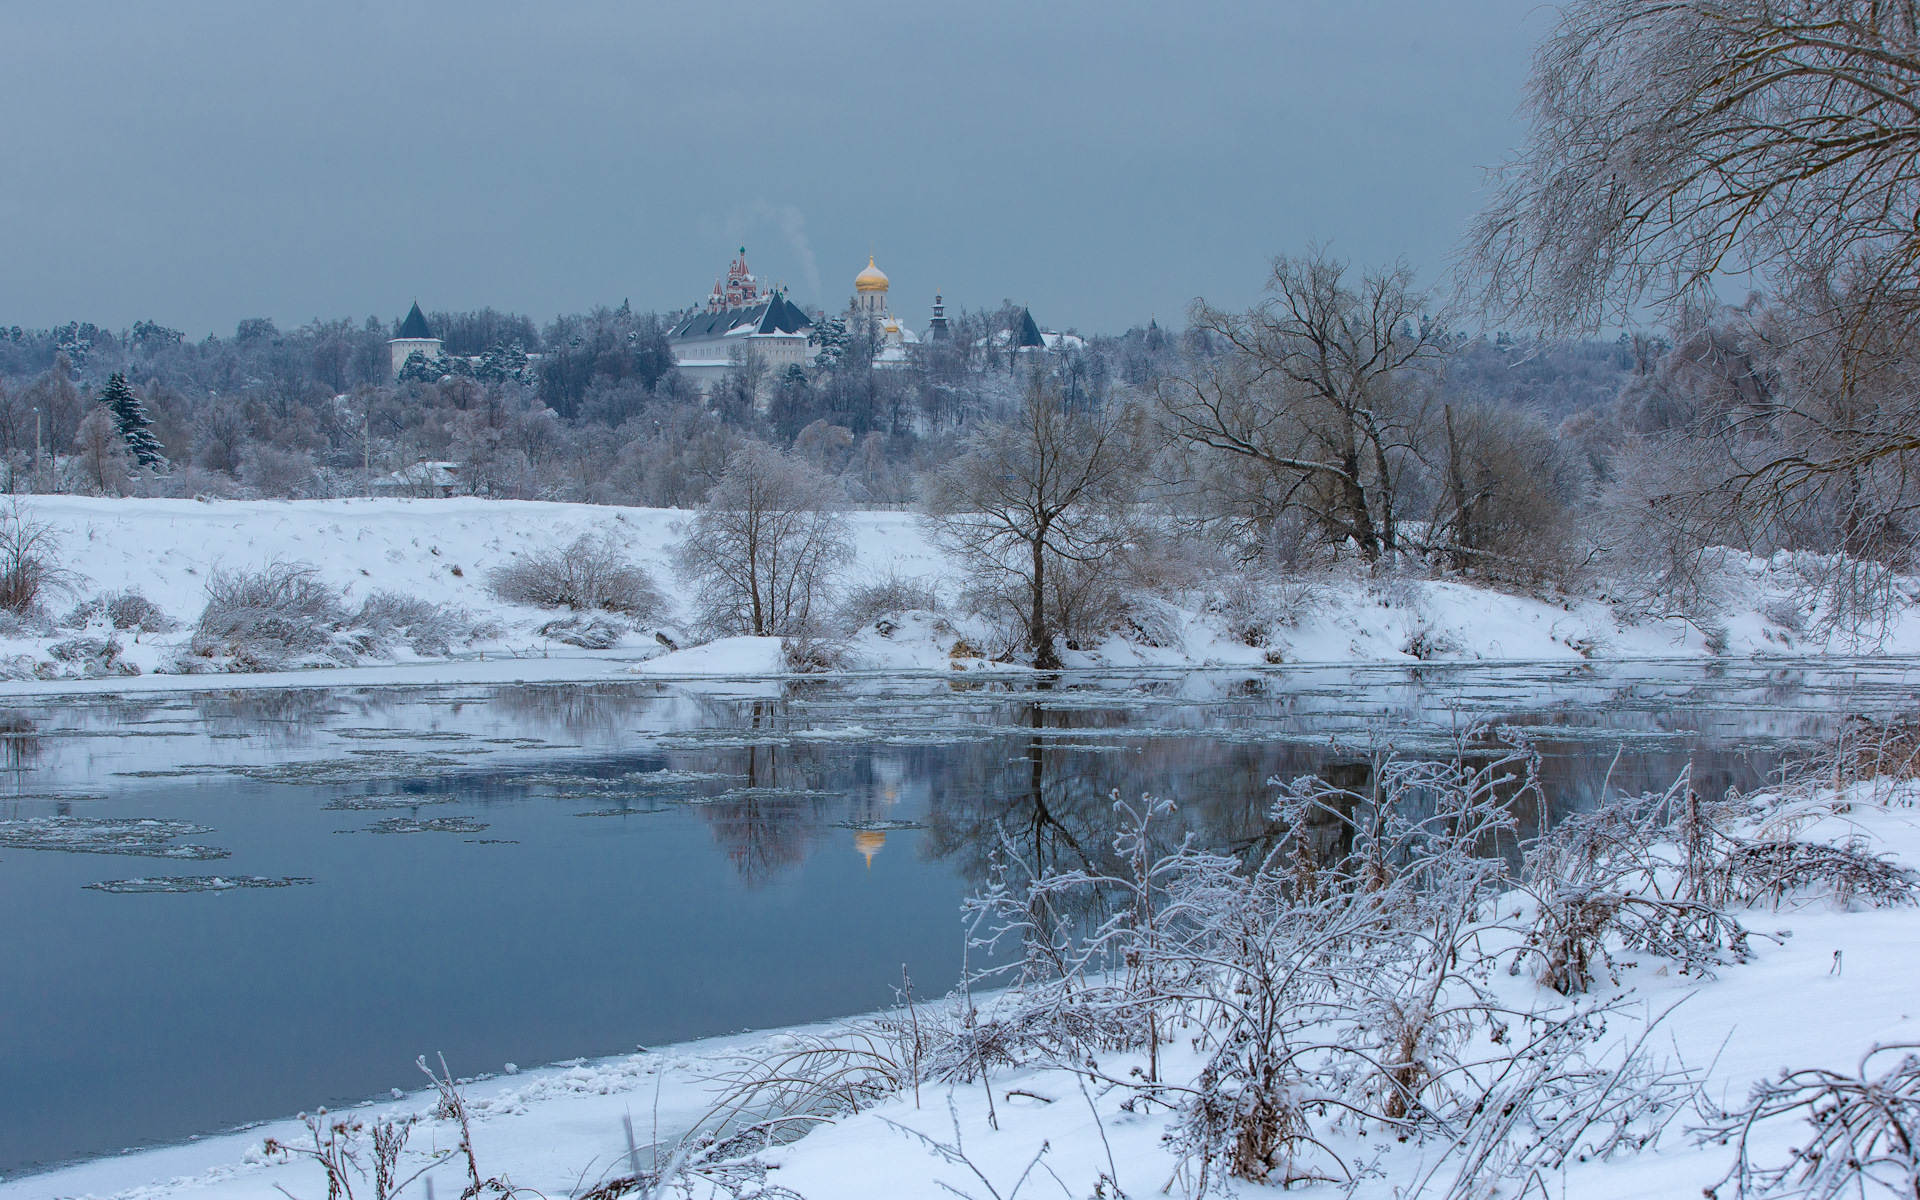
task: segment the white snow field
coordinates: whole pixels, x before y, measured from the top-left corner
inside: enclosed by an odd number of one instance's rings
[[[272,562],[311,564],[354,605],[376,589],[459,606],[499,626],[499,635],[455,649],[450,658],[422,659],[402,647],[392,661],[246,677],[256,687],[350,679],[357,684],[618,679],[637,669],[659,676],[766,675],[783,670],[777,645],[741,638],[694,648],[684,634],[689,595],[671,567],[671,551],[689,514],[684,511],[475,499],[351,499],[316,501],[213,501],[45,496],[27,500],[31,513],[57,530],[62,560],[79,578],[47,607],[56,618],[85,598],[135,588],[182,624],[174,633],[118,633],[122,659],[140,675],[81,680],[79,668],[48,653],[76,630],[0,638],[0,694],[200,687],[207,681],[165,672],[186,644],[213,571],[257,568]],[[1064,655],[1071,668],[1244,667],[1297,663],[1467,659],[1533,661],[1587,657],[1622,659],[1706,656],[1712,652],[1701,631],[1677,619],[1622,623],[1615,609],[1595,599],[1551,602],[1451,582],[1353,579],[1303,583],[1263,646],[1250,646],[1230,637],[1203,595],[1157,607],[1152,638],[1115,636]],[[550,550],[595,530],[607,534],[652,575],[672,609],[664,624],[682,650],[670,654],[651,629],[634,630],[609,650],[587,651],[541,635],[538,629],[562,613],[502,604],[484,586],[489,571],[525,552]],[[1738,656],[1920,652],[1920,619],[1909,605],[1870,640],[1812,641],[1786,597],[1796,581],[1787,566],[1753,559],[1730,585],[1723,653]],[[847,667],[881,672],[1015,669],[971,653],[991,644],[991,631],[975,619],[912,611],[858,632],[847,646]],[[894,576],[936,580],[949,600],[959,591],[958,573],[913,513],[856,512],[856,558],[842,579],[849,586]],[[92,637],[116,636],[102,627],[82,631]]]
[[[1755,936],[1751,962],[1719,969],[1718,978],[1682,977],[1665,958],[1638,952],[1582,1003],[1625,997],[1628,1009],[1610,1021],[1605,1039],[1615,1047],[1634,1040],[1654,1017],[1653,1057],[1703,1072],[1707,1105],[1738,1105],[1752,1083],[1788,1067],[1851,1070],[1874,1045],[1920,1043],[1920,992],[1913,987],[1913,947],[1920,944],[1920,908],[1844,910],[1821,898],[1736,912]],[[1123,1088],[1102,1092],[1068,1071],[1002,1071],[992,1077],[995,1129],[979,1082],[902,1092],[762,1156],[773,1167],[765,1180],[812,1200],[918,1200],[950,1195],[1006,1197],[1045,1145],[1039,1195],[1115,1195],[1094,1186],[1106,1174],[1126,1196],[1181,1195],[1177,1161],[1164,1143],[1166,1110],[1122,1111]],[[570,1196],[629,1170],[625,1121],[631,1121],[643,1167],[652,1165],[651,1144],[666,1143],[703,1113],[715,1090],[713,1078],[746,1056],[794,1048],[797,1035],[832,1030],[812,1026],[523,1071],[506,1066],[465,1086],[480,1168],[549,1197]],[[304,1133],[295,1121],[283,1120],[178,1146],[125,1154],[0,1184],[0,1200],[52,1197],[315,1200],[325,1195],[324,1176],[312,1162],[264,1153],[266,1138],[294,1141]],[[1733,1159],[1729,1146],[1695,1144],[1686,1127],[1698,1119],[1685,1109],[1647,1150],[1572,1164],[1551,1194],[1577,1200],[1695,1197],[1719,1181]],[[1920,786],[1857,785],[1836,803],[1830,791],[1815,800],[1824,815],[1798,833],[1806,841],[1858,840],[1908,867],[1920,866]],[[1448,1193],[1449,1169],[1432,1174],[1438,1147],[1358,1134],[1320,1132],[1327,1148],[1349,1164],[1374,1163],[1352,1195],[1377,1198]],[[417,1167],[458,1140],[454,1124],[433,1118],[433,1094],[424,1090],[352,1109],[358,1118],[421,1116],[406,1160]],[[1520,1011],[1563,1012],[1570,1001],[1521,974],[1490,979],[1502,1004]],[[1788,1147],[1805,1144],[1806,1125],[1795,1117],[1758,1125],[1751,1150],[1761,1165],[1784,1163]],[[1161,1068],[1175,1082],[1191,1076],[1199,1061],[1178,1041],[1162,1053]],[[434,1195],[457,1196],[464,1180],[457,1163],[433,1166]],[[1107,1078],[1125,1078],[1136,1058],[1113,1053],[1097,1064]],[[908,1130],[963,1150],[967,1163],[937,1154]],[[1292,1189],[1287,1195],[1341,1195],[1330,1185]],[[1281,1191],[1240,1184],[1242,1195]],[[424,1180],[403,1194],[426,1196]]]

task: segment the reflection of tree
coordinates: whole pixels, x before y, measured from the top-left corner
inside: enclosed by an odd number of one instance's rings
[[[653,705],[665,692],[657,685],[609,684],[568,684],[560,685],[518,685],[497,690],[492,703],[522,732],[563,732],[568,739],[581,742],[616,742],[641,712]]]
[[[32,718],[14,711],[0,711],[0,759],[6,771],[15,773],[17,783],[19,775],[32,767],[41,756],[42,742],[36,735],[39,727]]]
[[[741,877],[749,886],[768,882],[776,873],[801,861],[820,823],[820,797],[803,795],[820,776],[819,746],[770,741],[752,743],[718,755],[720,770],[745,777],[729,797],[703,804],[700,810]],[[788,718],[785,702],[758,700],[746,704],[736,727],[745,735],[769,734],[786,729]]]

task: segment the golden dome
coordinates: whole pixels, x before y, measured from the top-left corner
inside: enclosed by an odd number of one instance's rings
[[[873,857],[884,847],[886,839],[885,832],[877,830],[862,830],[854,832],[854,848],[865,857],[867,865],[870,869]]]
[[[869,265],[855,277],[855,287],[858,292],[882,292],[888,290],[889,284],[888,278],[874,263],[873,257],[870,255]]]

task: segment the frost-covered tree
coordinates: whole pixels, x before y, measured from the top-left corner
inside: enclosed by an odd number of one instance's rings
[[[1243,314],[1195,304],[1193,326],[1224,345],[1226,353],[1199,360],[1161,387],[1164,420],[1171,433],[1240,461],[1262,478],[1250,518],[1266,524],[1291,510],[1307,514],[1332,546],[1352,544],[1370,564],[1399,550],[1404,482],[1426,418],[1422,394],[1409,379],[1439,359],[1440,333],[1424,314],[1428,297],[1416,288],[1411,270],[1402,264],[1352,279],[1345,264],[1316,249],[1302,256],[1275,258],[1266,299]]]
[[[1716,275],[1752,273],[1781,293],[1844,276],[1853,292],[1873,297],[1883,312],[1920,315],[1911,266],[1920,255],[1920,104],[1920,8],[1882,0],[1578,0],[1561,8],[1558,23],[1540,48],[1528,89],[1531,131],[1527,148],[1499,172],[1497,191],[1473,228],[1469,264],[1489,309],[1553,330],[1592,329],[1610,319],[1633,319],[1646,301],[1710,299]]]
[[[931,474],[924,483],[924,507],[939,538],[966,559],[981,584],[1010,596],[1024,612],[1025,640],[1036,667],[1051,669],[1060,666],[1055,640],[1058,591],[1066,576],[1101,565],[1117,553],[1126,542],[1123,496],[1132,468],[1118,422],[1111,414],[1070,411],[1058,386],[1038,376],[1031,381],[1020,413],[1008,421],[983,423],[972,430],[959,456]]]
[[[166,461],[161,445],[151,431],[152,421],[144,405],[127,382],[123,373],[115,372],[109,378],[99,398],[100,403],[109,411],[128,452],[139,467],[155,467],[164,465]]]
[[[98,494],[119,495],[126,485],[129,464],[124,441],[115,428],[111,414],[106,409],[95,409],[81,423],[74,439],[74,456],[69,462],[77,465],[81,473],[78,485]]]
[[[744,440],[728,457],[725,470],[691,524],[677,554],[682,572],[697,584],[697,601],[701,622],[719,633],[760,636],[801,636],[813,632],[836,570],[852,556],[852,542],[843,509],[846,501],[837,484],[805,464],[763,443]]]

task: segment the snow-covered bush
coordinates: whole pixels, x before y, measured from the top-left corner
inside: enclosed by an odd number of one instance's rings
[[[606,533],[584,533],[566,546],[551,551],[530,553],[494,569],[487,579],[489,590],[501,601],[537,607],[570,609],[576,611],[603,610],[618,613],[638,622],[659,616],[665,604],[646,572],[629,560]]]
[[[538,628],[539,635],[567,644],[596,650],[612,648],[629,630],[624,623],[599,614],[560,618],[545,623]]]
[[[345,663],[352,657],[335,643],[349,616],[339,591],[325,584],[315,567],[306,564],[275,562],[253,571],[215,571],[207,585],[207,601],[189,642],[190,655],[207,660],[226,660],[228,671],[263,671],[279,669],[316,658]]]
[[[1622,1001],[1509,1008],[1487,982],[1496,965],[1516,973],[1530,962],[1552,984],[1600,969],[1609,944],[1669,956],[1688,968],[1738,960],[1745,933],[1720,904],[1741,902],[1738,888],[1712,894],[1705,881],[1742,870],[1734,840],[1689,843],[1686,825],[1640,819],[1670,806],[1661,795],[1632,801],[1630,820],[1569,821],[1532,841],[1519,876],[1496,848],[1518,839],[1521,812],[1539,812],[1538,756],[1515,734],[1503,742],[1473,733],[1439,762],[1376,755],[1364,782],[1348,789],[1311,776],[1285,784],[1270,816],[1279,839],[1249,859],[1206,852],[1179,838],[1169,803],[1117,804],[1122,819],[1109,869],[1037,869],[1007,844],[989,890],[973,901],[977,949],[997,950],[1006,966],[973,978],[977,985],[1008,971],[1011,985],[944,1034],[929,1056],[929,1076],[959,1083],[1009,1066],[1069,1069],[1174,1112],[1167,1143],[1183,1157],[1189,1194],[1221,1190],[1229,1177],[1282,1185],[1354,1181],[1349,1164],[1328,1150],[1329,1135],[1370,1128],[1427,1145],[1428,1179],[1541,1181],[1566,1163],[1634,1152],[1651,1144],[1697,1089],[1692,1074],[1654,1062],[1640,1042],[1608,1043],[1607,1019]],[[1549,909],[1587,921],[1563,955],[1511,898],[1516,885]],[[1161,1045],[1193,1046],[1200,1062],[1174,1075],[1162,1068]],[[1117,1052],[1141,1064],[1126,1074],[1098,1065]],[[1675,894],[1674,873],[1704,881],[1694,894]],[[1662,856],[1671,870],[1634,873]]]
[[[117,640],[110,638],[102,639],[81,637],[56,643],[48,647],[48,653],[52,660],[66,666],[83,678],[135,675],[140,674],[138,666],[120,660],[124,648]]]
[[[1699,1143],[1736,1146],[1736,1160],[1726,1175],[1704,1195],[1718,1198],[1722,1188],[1733,1187],[1726,1200],[1752,1200],[1775,1195],[1817,1200],[1870,1195],[1902,1196],[1920,1194],[1920,1152],[1912,1132],[1920,1126],[1920,1045],[1906,1042],[1871,1047],[1851,1072],[1822,1069],[1781,1070],[1777,1077],[1754,1084],[1745,1105],[1715,1113],[1694,1135]],[[1754,1135],[1768,1123],[1792,1115],[1812,1126],[1775,1166],[1754,1162],[1766,1139]]]
[[[254,672],[317,665],[348,665],[368,659],[390,659],[402,642],[424,657],[448,654],[453,643],[490,635],[493,629],[460,610],[392,593],[376,592],[357,610],[349,609],[340,591],[326,584],[309,564],[275,562],[253,571],[216,571],[207,585],[207,603],[175,668],[190,673],[205,671]]]
[[[394,641],[404,641],[418,656],[439,657],[450,654],[454,642],[467,642],[497,634],[497,626],[477,620],[466,610],[455,606],[434,604],[419,598],[391,592],[375,591],[364,602],[353,623],[358,629],[368,632],[381,646]]]
[[[863,628],[882,618],[910,611],[940,611],[940,599],[937,581],[928,577],[904,576],[892,570],[885,575],[846,590],[837,609],[838,624],[849,631]]]
[[[135,588],[105,596],[105,615],[114,628],[119,630],[138,629],[148,632],[165,633],[177,628],[179,623]]]
[[[94,597],[77,605],[60,622],[69,628],[82,629],[97,622],[109,625],[116,630],[139,630],[143,632],[164,633],[178,628],[180,624],[135,588]]]

